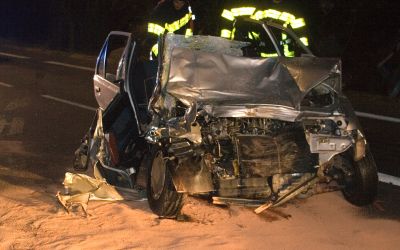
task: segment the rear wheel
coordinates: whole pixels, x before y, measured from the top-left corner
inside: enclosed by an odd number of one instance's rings
[[[155,146],[150,152],[150,156],[147,162],[148,175],[147,186],[147,194],[149,205],[152,211],[159,216],[169,218],[176,218],[177,214],[178,216],[183,205],[184,198],[184,194],[177,192],[173,183],[172,178],[169,167],[174,163],[169,160],[168,159],[160,148]]]
[[[351,164],[347,167],[352,170],[351,176],[345,177],[345,186],[343,190],[344,197],[351,203],[357,206],[364,206],[372,203],[376,197],[377,191],[378,180],[377,169],[375,162],[371,153],[367,147],[365,157],[360,160],[355,162],[349,160],[345,160],[343,164]]]

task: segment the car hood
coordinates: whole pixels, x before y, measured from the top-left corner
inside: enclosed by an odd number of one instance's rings
[[[339,60],[312,57],[296,58],[288,58],[280,57],[264,59],[247,58],[199,51],[183,48],[175,48],[172,53],[169,76],[165,91],[181,100],[193,100],[205,104],[240,104],[255,105],[266,104],[279,105],[296,108],[308,91],[329,76],[331,72],[336,71],[339,65]],[[331,86],[336,89],[340,86]]]
[[[192,47],[193,42],[185,47],[172,47],[173,42],[167,40],[166,53],[163,63],[163,68],[160,96],[162,100],[158,102],[158,107],[170,109],[171,107],[170,96],[179,100],[187,106],[203,107],[209,112],[216,116],[246,117],[251,116],[281,118],[290,110],[290,116],[282,119],[287,120],[294,120],[300,111],[300,104],[305,95],[314,87],[322,82],[333,74],[337,76],[340,71],[340,60],[333,58],[302,57],[294,58],[277,57],[264,59],[256,58],[249,58],[237,55],[237,48],[231,50],[227,45],[228,53],[217,51],[208,51]],[[334,91],[340,92],[340,81],[325,81]],[[209,36],[206,38],[214,44],[223,43],[225,39],[220,41],[211,40]],[[231,48],[235,46],[243,46],[240,44],[231,43]],[[278,110],[275,115],[271,108]]]

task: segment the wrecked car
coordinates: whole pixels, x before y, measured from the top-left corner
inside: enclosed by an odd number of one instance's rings
[[[319,182],[335,182],[342,191],[346,200],[357,206],[367,205],[373,201],[377,190],[377,169],[363,132],[351,105],[342,92],[341,63],[338,59],[315,57],[289,28],[270,22],[254,22],[263,30],[266,38],[260,43],[232,40],[210,36],[189,36],[166,34],[159,41],[159,58],[154,61],[145,60],[138,55],[141,49],[129,32],[110,32],[98,58],[94,78],[94,93],[99,106],[92,124],[75,156],[74,166],[76,170],[94,169],[95,178],[105,178],[109,184],[135,189],[146,189],[150,209],[156,214],[163,217],[176,217],[183,206],[185,194],[205,194],[210,196],[217,205],[238,201],[262,205],[256,212],[272,206],[277,206],[306,191]],[[282,33],[289,37],[296,57],[285,57],[285,45],[278,40]],[[270,51],[271,56],[263,59],[259,54],[259,46]]]

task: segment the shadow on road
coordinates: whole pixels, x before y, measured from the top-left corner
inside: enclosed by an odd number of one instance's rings
[[[375,203],[369,206],[361,208],[361,215],[371,218],[378,219],[388,219],[393,220],[400,221],[400,187],[395,186],[390,184],[379,183],[378,190],[378,195]]]

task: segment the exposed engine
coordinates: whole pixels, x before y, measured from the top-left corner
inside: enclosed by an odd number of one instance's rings
[[[201,127],[201,131],[205,153],[212,157],[212,166],[213,180],[218,188],[220,196],[251,198],[257,199],[266,198],[272,194],[280,191],[302,176],[302,173],[312,172],[317,160],[310,152],[302,126],[298,123],[293,123],[261,118],[215,118],[208,121],[202,120],[198,121]]]

